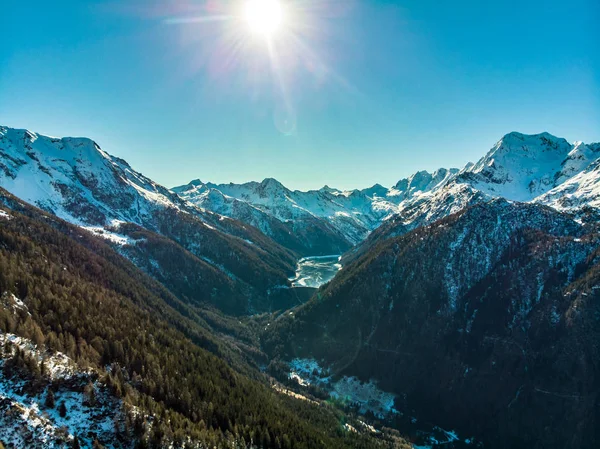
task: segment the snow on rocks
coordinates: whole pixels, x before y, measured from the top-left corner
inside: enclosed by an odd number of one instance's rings
[[[166,209],[186,209],[186,204],[170,191],[131,169],[126,162],[105,152],[92,140],[85,138],[56,138],[42,135],[28,131],[0,126],[0,160],[5,168],[0,175],[0,186],[21,199],[72,223],[82,225],[103,226],[116,219],[142,225],[152,218],[153,213]]]
[[[56,448],[69,447],[75,437],[79,437],[82,447],[91,447],[91,442],[96,438],[107,448],[114,449],[127,447],[118,443],[115,437],[115,424],[123,422],[124,417],[121,401],[111,396],[105,386],[99,382],[92,371],[79,369],[70,358],[61,353],[53,353],[36,345],[29,340],[12,334],[0,332],[0,344],[2,359],[0,359],[0,439],[7,448]],[[5,367],[8,361],[14,358],[17,350],[44,366],[41,383],[16,374],[9,375]],[[47,395],[52,395],[54,406],[50,406]],[[90,404],[90,395],[93,389],[94,404]]]
[[[12,309],[16,313],[22,311],[30,315],[27,306],[18,298],[12,293],[4,292],[0,297],[0,303],[6,307]]]
[[[2,333],[0,330],[0,346],[4,346],[8,341],[13,347],[18,348],[28,356],[34,358],[39,364],[44,363],[46,371],[51,380],[55,380],[59,379],[68,380],[79,374],[91,374],[92,370],[82,371],[69,357],[62,353],[58,352],[52,352],[43,348],[39,348],[30,340],[8,333]],[[19,303],[26,307],[19,299]]]
[[[355,377],[342,376],[339,380],[334,380],[325,370],[321,368],[318,362],[313,359],[295,359],[290,362],[290,379],[294,379],[302,386],[308,386],[314,384],[329,390],[330,396],[349,404],[357,405],[361,413],[371,412],[378,416],[384,416],[389,413],[394,411],[393,407],[394,403],[395,395],[383,391],[379,389],[374,381],[362,382]]]

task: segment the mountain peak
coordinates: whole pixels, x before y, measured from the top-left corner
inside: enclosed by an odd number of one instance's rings
[[[274,178],[265,178],[259,185],[259,189],[271,192],[281,190],[287,191],[288,189],[282,184],[279,181]]]
[[[547,149],[559,149],[559,148],[570,144],[563,138],[557,137],[547,132],[543,132],[536,134],[525,134],[514,131],[503,136],[494,148],[500,148],[503,146],[513,146],[522,148],[529,147],[533,145],[540,145]]]
[[[329,187],[328,185],[324,185],[321,189],[319,189],[320,192],[333,193],[338,193],[341,191],[338,189]]]
[[[563,138],[559,138],[546,132],[529,135],[516,132],[512,132],[506,135],[493,146],[486,155],[471,167],[463,169],[459,177],[461,181],[467,182],[480,191],[493,196],[503,196],[510,200],[523,201],[529,201],[554,187],[558,179],[564,180],[566,173],[562,172],[563,165],[569,154],[573,150],[573,146]]]
[[[512,139],[523,140],[531,138],[541,138],[543,137],[551,139],[558,139],[557,137],[545,131],[539,133],[531,134],[527,134],[516,131],[511,131],[503,136],[501,140],[508,139]]]
[[[193,190],[197,188],[206,185],[199,179],[194,179],[187,184],[173,187],[170,190],[174,192],[179,194],[184,192]]]
[[[363,188],[360,192],[370,197],[384,197],[388,194],[388,189],[378,183],[377,183],[372,186],[368,188],[364,189]]]
[[[270,185],[283,186],[279,181],[274,178],[268,177],[264,179],[263,180],[261,183],[263,185]]]

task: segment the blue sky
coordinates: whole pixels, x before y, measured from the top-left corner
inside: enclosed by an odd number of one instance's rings
[[[434,1],[280,0],[288,14],[280,32],[272,37],[278,55],[275,66],[264,41],[251,34],[239,20],[181,23],[185,19],[213,16],[235,10],[243,0],[224,2],[217,0],[183,2],[170,0],[91,2],[77,0],[37,1],[11,0],[3,3],[0,19],[0,124],[34,130],[45,134],[87,136],[97,141],[107,151],[126,159],[137,170],[169,187],[197,178],[215,182],[240,182],[275,177],[293,189],[318,188],[325,184],[341,188],[367,187],[377,182],[388,186],[417,170],[461,165],[479,158],[503,135],[511,131],[530,133],[547,131],[570,140],[600,141],[600,4],[597,0],[543,1]],[[231,39],[240,44],[235,55],[228,44]]]

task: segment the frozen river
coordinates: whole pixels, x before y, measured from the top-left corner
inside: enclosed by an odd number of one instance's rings
[[[340,259],[340,255],[332,255],[330,256],[321,256],[307,257],[299,259],[295,278],[291,279],[293,287],[308,287],[317,288],[330,281],[341,268]]]

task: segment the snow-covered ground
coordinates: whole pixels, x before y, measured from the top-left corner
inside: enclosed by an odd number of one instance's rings
[[[364,414],[370,412],[382,419],[398,414],[404,414],[394,408],[395,395],[381,390],[375,381],[362,382],[358,378],[345,376],[334,378],[328,369],[323,368],[316,360],[295,358],[289,364],[290,369],[289,378],[295,380],[300,386],[305,387],[312,385],[318,386],[329,392],[330,396],[347,404],[357,406],[359,413]],[[418,440],[414,445],[415,449],[430,449],[435,445],[441,445],[461,441],[467,444],[475,443],[472,438],[461,439],[455,431],[449,431],[436,426],[422,426],[416,417],[409,420],[416,429],[415,433],[419,435]],[[359,421],[362,427],[371,432],[377,432],[376,428],[365,422]],[[349,431],[357,431],[354,427],[349,425],[344,428]]]
[[[122,403],[108,393],[107,388],[99,382],[92,371],[83,371],[77,367],[71,359],[62,353],[54,353],[38,347],[29,340],[10,334],[0,332],[0,346],[3,350],[0,362],[0,439],[7,448],[57,448],[70,447],[73,438],[77,435],[83,448],[91,447],[94,437],[107,448],[114,449],[125,447],[115,441],[115,425],[123,422]],[[33,381],[17,375],[8,378],[3,367],[18,349],[40,364],[44,364],[45,377],[42,381],[46,385],[36,388]],[[48,407],[46,400],[49,394],[54,394],[54,407]],[[67,413],[62,416],[59,409],[63,403]],[[91,389],[93,389],[94,405],[89,402]]]
[[[98,237],[102,238],[108,241],[116,244],[120,246],[129,245],[135,245],[138,241],[126,235],[122,234],[118,232],[119,226],[125,222],[118,220],[112,220],[111,224],[105,227],[97,226],[93,226],[81,225],[81,229],[82,228]]]
[[[329,391],[331,397],[338,399],[346,403],[357,405],[361,413],[371,412],[376,415],[381,416],[394,412],[394,403],[395,395],[383,391],[379,389],[375,381],[361,382],[357,377],[352,377],[344,376],[337,380],[333,379],[326,370],[322,369],[318,362],[312,359],[295,359],[290,362],[290,372],[289,377],[296,380],[300,385],[305,386],[313,384],[321,387]]]

